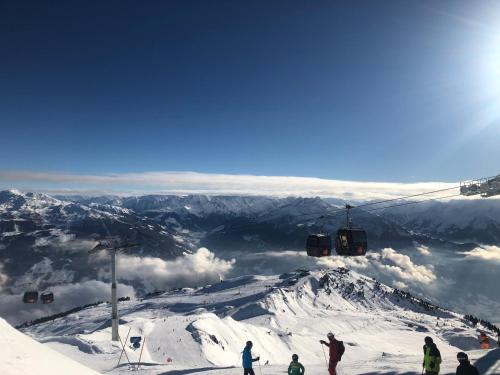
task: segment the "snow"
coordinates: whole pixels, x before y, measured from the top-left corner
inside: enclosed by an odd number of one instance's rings
[[[393,373],[420,374],[422,344],[425,336],[432,336],[440,349],[444,359],[442,374],[453,373],[457,364],[455,358],[457,351],[466,350],[473,361],[482,361],[485,374],[499,373],[494,368],[500,363],[494,351],[478,351],[477,330],[469,325],[456,313],[435,307],[427,307],[419,300],[402,294],[372,279],[344,269],[310,272],[303,270],[276,276],[243,276],[201,288],[175,290],[140,300],[119,303],[121,324],[120,335],[124,341],[127,336],[141,336],[147,340],[142,354],[143,372],[153,375],[176,373],[241,374],[241,352],[247,339],[254,342],[253,354],[261,357],[261,372],[268,375],[284,373],[293,353],[297,353],[309,374],[325,374],[325,359],[319,342],[330,330],[346,344],[346,352],[340,366],[340,375],[358,374]],[[124,355],[121,366],[116,367],[121,349],[120,344],[110,342],[109,305],[103,304],[63,318],[25,328],[26,332],[46,345],[98,371],[113,374],[127,374],[130,368]],[[126,353],[131,363],[137,363],[140,352],[131,348],[127,342]]]
[[[18,331],[12,327],[4,320],[0,318],[0,340],[3,346],[1,359],[2,359],[1,370],[2,375],[36,374],[41,375],[98,375],[98,372],[92,370],[52,349],[47,346],[37,342],[28,336]]]

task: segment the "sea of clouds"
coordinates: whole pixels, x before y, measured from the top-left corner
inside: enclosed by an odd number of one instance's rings
[[[118,295],[133,298],[154,290],[168,290],[181,287],[196,287],[216,283],[223,279],[251,274],[264,275],[275,275],[300,268],[315,269],[325,269],[333,267],[344,267],[352,269],[399,289],[405,289],[415,294],[462,313],[469,313],[494,321],[500,321],[500,292],[495,287],[500,269],[500,248],[495,246],[479,247],[464,253],[454,253],[418,245],[413,249],[401,250],[390,248],[368,253],[366,257],[329,257],[321,258],[307,257],[304,252],[291,251],[247,252],[235,251],[217,254],[205,248],[172,260],[123,254],[118,257],[117,269],[119,277]],[[15,324],[63,311],[81,305],[110,299],[110,289],[109,256],[102,252],[90,261],[98,268],[97,280],[82,279],[54,286],[51,290],[56,294],[57,302],[51,305],[23,305],[21,294],[0,294],[0,315]],[[8,280],[0,265],[0,293]],[[37,268],[51,266],[46,262]],[[54,270],[56,276],[60,271]]]

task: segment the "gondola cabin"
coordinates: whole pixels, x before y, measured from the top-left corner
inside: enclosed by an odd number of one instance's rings
[[[317,257],[330,256],[332,248],[332,240],[330,235],[320,234],[314,234],[308,236],[306,243],[306,247],[307,255]]]
[[[51,292],[45,292],[47,293],[42,293],[40,298],[43,304],[49,304],[54,302],[54,294]]]
[[[24,293],[23,298],[23,302],[25,303],[29,303],[33,304],[37,303],[38,299],[38,292],[36,291],[28,291]]]
[[[335,245],[336,251],[338,255],[347,256],[364,256],[366,253],[368,245],[367,242],[367,236],[365,230],[358,228],[342,228],[338,230],[337,235],[335,241]]]

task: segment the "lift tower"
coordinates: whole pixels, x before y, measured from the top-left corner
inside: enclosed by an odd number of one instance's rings
[[[111,313],[112,341],[119,341],[119,334],[118,330],[119,326],[119,321],[117,303],[116,267],[116,256],[118,252],[122,250],[139,246],[138,244],[132,243],[123,243],[119,238],[115,238],[111,237],[101,241],[92,249],[88,252],[92,253],[103,250],[109,250],[111,257],[111,297],[112,309]]]

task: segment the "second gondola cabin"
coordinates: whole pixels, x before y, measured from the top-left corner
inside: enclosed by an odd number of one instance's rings
[[[307,255],[317,257],[330,256],[332,248],[332,240],[330,235],[322,234],[313,234],[309,235],[306,241],[306,247]]]
[[[335,245],[336,251],[338,255],[347,256],[362,256],[366,255],[367,247],[368,247],[366,231],[360,228],[342,228],[337,231],[337,235],[335,239]]]
[[[26,303],[32,304],[37,303],[38,299],[38,291],[28,291],[24,293],[23,298],[23,302]]]
[[[49,304],[54,302],[54,294],[51,292],[46,292],[41,294],[40,298],[43,304]]]

